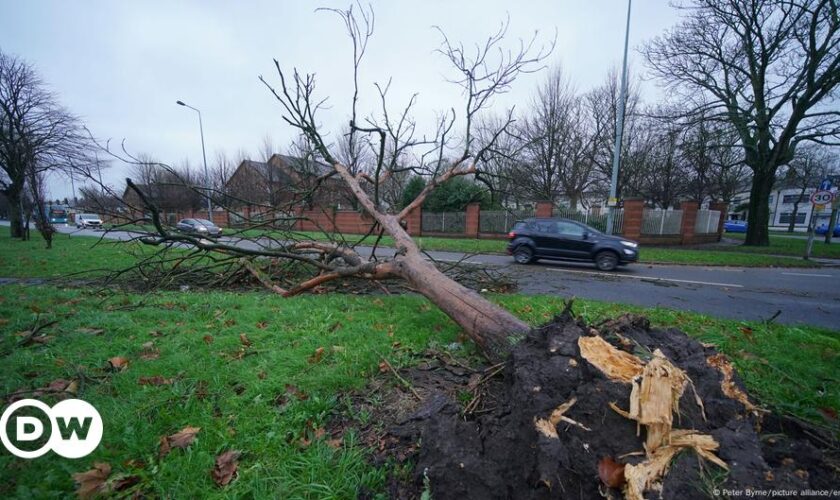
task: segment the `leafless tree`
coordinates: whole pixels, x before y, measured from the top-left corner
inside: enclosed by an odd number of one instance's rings
[[[797,145],[805,141],[836,143],[840,140],[840,115],[835,104],[840,76],[840,19],[837,0],[691,0],[679,6],[686,15],[681,23],[645,46],[643,52],[653,72],[669,85],[670,90],[682,93],[695,112],[700,107],[708,117],[729,123],[738,134],[746,165],[753,171],[748,230],[745,244],[768,246],[769,198],[778,168],[794,159]]]
[[[341,278],[353,277],[375,280],[400,279],[437,305],[468,334],[490,359],[499,359],[507,353],[513,337],[524,334],[529,328],[526,323],[445,275],[425,257],[406,230],[406,221],[437,187],[451,178],[481,172],[484,160],[495,143],[513,123],[512,110],[486,141],[480,141],[475,131],[478,115],[493,104],[495,97],[509,90],[517,76],[539,70],[553,46],[539,46],[536,37],[524,41],[514,50],[504,50],[507,22],[482,43],[470,48],[453,42],[439,30],[443,40],[439,52],[453,65],[456,75],[451,81],[463,90],[465,98],[461,112],[450,110],[441,114],[432,137],[416,137],[410,113],[415,97],[397,114],[387,113],[387,86],[380,87],[381,109],[364,120],[359,120],[359,72],[363,54],[373,32],[374,18],[372,11],[357,6],[344,10],[329,10],[339,16],[348,32],[354,48],[353,91],[350,132],[353,137],[369,137],[375,153],[371,167],[354,173],[343,163],[319,124],[318,117],[327,100],[317,97],[315,76],[293,70],[288,72],[275,60],[276,78],[260,78],[280,105],[284,122],[303,134],[314,147],[319,159],[332,168],[317,180],[340,179],[374,223],[374,232],[390,235],[395,240],[396,254],[386,259],[363,256],[345,242],[281,241],[269,248],[254,242],[257,249],[170,232],[160,220],[158,210],[146,199],[157,231],[141,239],[149,245],[189,244],[199,250],[227,256],[264,256],[295,261],[314,268],[319,273],[287,289],[267,282],[273,290],[285,296],[292,296]],[[413,201],[396,213],[382,208],[380,187],[393,175],[405,171],[424,172],[428,179],[426,186]],[[143,198],[142,191],[130,179],[127,184]]]
[[[794,232],[796,220],[800,205],[803,201],[807,202],[808,197],[806,194],[810,188],[814,188],[835,168],[838,157],[830,151],[828,147],[815,144],[809,144],[799,147],[794,158],[780,172],[781,181],[785,185],[799,190],[794,200],[787,232]]]
[[[86,135],[78,120],[58,104],[55,96],[46,89],[44,84],[31,66],[19,58],[0,52],[0,170],[0,190],[8,199],[11,237],[23,236],[22,209],[27,179],[41,180],[44,172],[88,164]]]

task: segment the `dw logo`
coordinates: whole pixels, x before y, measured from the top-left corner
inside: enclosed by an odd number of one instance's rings
[[[103,423],[99,412],[87,402],[77,399],[67,399],[56,404],[52,407],[40,401],[32,399],[24,399],[13,403],[5,410],[0,418],[0,440],[10,453],[21,458],[31,459],[39,457],[51,450],[62,457],[74,459],[84,457],[96,449],[100,442],[103,434]]]

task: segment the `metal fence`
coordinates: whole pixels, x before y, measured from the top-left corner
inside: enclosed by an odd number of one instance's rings
[[[643,212],[641,234],[646,235],[671,235],[680,234],[683,210],[673,210],[651,209],[645,208]]]
[[[531,210],[511,210],[489,211],[481,211],[479,219],[479,231],[482,233],[506,233],[510,231],[516,221],[536,216],[535,212],[532,208]]]
[[[464,212],[448,212],[434,213],[422,211],[421,231],[426,232],[455,233],[465,233],[465,226],[466,216]]]
[[[607,222],[609,215],[609,209],[604,208],[600,208],[596,210],[591,209],[584,211],[579,211],[573,210],[567,207],[554,207],[554,216],[577,221],[588,225],[600,231],[606,231]],[[613,233],[617,234],[621,232],[623,228],[623,219],[624,213],[623,209],[615,209],[613,212]]]
[[[698,210],[694,230],[695,234],[712,234],[717,233],[721,215],[721,211],[715,210]]]

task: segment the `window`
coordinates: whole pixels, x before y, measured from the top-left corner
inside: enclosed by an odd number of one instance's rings
[[[779,224],[789,224],[791,220],[792,213],[788,212],[779,214]],[[805,224],[806,213],[802,212],[797,212],[796,217],[795,224]]]
[[[800,204],[809,200],[809,196],[804,194],[802,195],[784,195],[783,198],[782,203],[787,204],[791,204],[795,203],[798,197]]]
[[[561,222],[557,222],[557,228],[559,233],[564,236],[578,237],[582,237],[585,232],[584,228],[582,226],[569,222],[559,221]]]
[[[557,226],[555,222],[551,221],[537,221],[536,223],[537,231],[541,233],[550,234],[557,234]]]

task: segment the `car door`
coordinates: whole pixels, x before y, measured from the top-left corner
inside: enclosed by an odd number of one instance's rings
[[[558,254],[563,257],[579,259],[589,259],[592,247],[592,242],[587,239],[587,230],[585,226],[569,221],[556,221],[556,237]]]
[[[537,256],[554,257],[560,256],[557,241],[557,226],[554,220],[538,220],[533,223],[533,239],[537,248]]]

